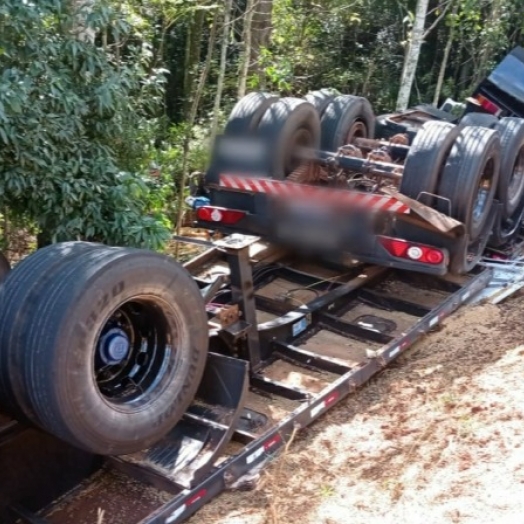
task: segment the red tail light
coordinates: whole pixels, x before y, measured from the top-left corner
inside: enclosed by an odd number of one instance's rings
[[[224,208],[209,206],[202,206],[197,209],[197,217],[200,221],[220,223],[227,225],[232,225],[238,222],[246,216],[246,212]]]
[[[434,265],[439,265],[447,260],[446,252],[436,248],[422,244],[415,243],[389,237],[378,237],[381,244],[392,256],[422,263]]]
[[[477,95],[474,99],[485,111],[498,117],[502,113],[502,109],[494,103],[488,99],[481,95]]]

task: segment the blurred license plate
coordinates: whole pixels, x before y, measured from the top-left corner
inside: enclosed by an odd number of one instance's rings
[[[325,205],[313,205],[309,203],[297,201],[292,203],[288,203],[284,208],[279,208],[274,216],[275,224],[274,230],[278,239],[283,240],[293,245],[313,248],[328,249],[336,249],[341,245],[342,235],[340,219],[336,217],[331,209]]]

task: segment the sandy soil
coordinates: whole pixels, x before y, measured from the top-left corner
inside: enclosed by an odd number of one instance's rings
[[[524,348],[524,298],[520,297],[502,306],[469,307],[451,318],[441,330],[428,336],[368,385],[298,436],[287,452],[272,462],[255,491],[226,493],[208,505],[190,520],[191,524],[299,524],[446,523],[494,523],[523,524],[524,520]]]

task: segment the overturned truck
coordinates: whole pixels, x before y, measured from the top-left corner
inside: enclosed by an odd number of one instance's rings
[[[523,98],[514,61],[523,69],[522,50],[514,50],[476,91],[461,118],[425,107],[376,118],[366,99],[321,89],[299,100],[254,92],[236,104],[222,137],[218,138],[211,163],[194,199],[197,226],[224,232],[225,239],[199,242],[209,248],[183,266],[165,256],[146,251],[79,242],[57,244],[41,249],[11,270],[2,256],[0,265],[0,522],[95,523],[104,509],[103,523],[180,523],[223,489],[246,487],[255,473],[289,438],[372,377],[419,338],[493,282],[493,264],[519,256],[520,227],[524,210],[524,143]]]

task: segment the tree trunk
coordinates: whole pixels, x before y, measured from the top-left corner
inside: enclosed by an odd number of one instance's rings
[[[73,28],[73,34],[75,34],[79,40],[94,43],[95,39],[95,32],[93,29],[86,27],[86,21],[88,14],[93,10],[94,0],[71,0],[71,7],[75,20]]]
[[[445,46],[444,55],[441,63],[438,77],[434,95],[433,105],[437,108],[440,97],[442,89],[444,83],[445,75],[452,47],[454,41],[455,29],[455,23],[456,23],[454,18],[457,12],[457,4],[455,4],[453,8],[452,15],[452,24],[449,31],[448,39]]]
[[[195,71],[200,58],[200,54],[203,26],[205,15],[205,10],[198,10],[192,14],[191,23],[190,21],[186,45],[186,52],[184,68],[184,85],[183,89],[184,107],[183,113],[187,119],[191,108],[190,99],[193,88],[195,77]]]
[[[489,68],[489,63],[493,55],[498,43],[496,40],[502,37],[505,29],[502,16],[503,12],[503,2],[500,0],[492,0],[492,7],[491,12],[486,19],[484,33],[486,33],[484,45],[481,52],[478,67],[475,68],[474,85],[479,84]]]
[[[179,188],[177,220],[176,225],[176,234],[179,235],[182,222],[184,207],[184,194],[188,176],[188,157],[190,141],[200,102],[211,67],[212,59],[216,40],[218,17],[218,10],[214,15],[209,36],[207,52],[204,66],[201,72],[193,100],[192,101],[187,124],[187,130],[183,146],[182,175]],[[175,257],[178,257],[179,247],[178,241],[175,248]]]
[[[217,81],[216,90],[213,113],[213,117],[211,129],[211,144],[213,144],[217,133],[219,116],[225,79],[227,62],[227,53],[229,45],[229,41],[231,32],[231,22],[232,0],[225,0],[225,4],[224,23],[222,35],[220,59],[219,72]]]
[[[244,48],[240,68],[238,91],[238,99],[244,96],[246,91],[247,81],[249,74],[251,51],[252,53],[252,23],[254,10],[257,0],[247,0],[246,11],[244,15],[244,27],[243,32]]]
[[[409,102],[412,88],[414,81],[424,36],[424,30],[426,17],[428,9],[429,0],[418,0],[416,9],[415,18],[409,41],[404,63],[400,87],[396,107],[397,111],[401,111],[407,109]]]
[[[272,16],[273,0],[257,0],[254,8],[251,26],[251,49],[248,76],[255,75],[259,77],[259,85],[263,86],[265,76],[260,63],[260,55],[262,48],[268,47],[271,35],[272,23]]]

